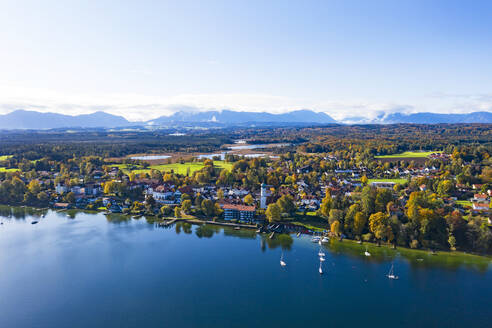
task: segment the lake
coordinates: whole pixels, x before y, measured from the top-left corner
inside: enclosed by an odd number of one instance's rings
[[[143,156],[135,156],[131,157],[131,159],[136,160],[144,160],[142,161],[149,160],[154,160],[167,159],[172,157],[168,155],[145,155]]]
[[[309,325],[336,327],[488,327],[491,319],[492,272],[489,259],[463,256],[431,255],[425,252],[369,246],[372,257],[364,257],[365,247],[348,241],[341,242],[333,241],[324,247],[326,257],[323,276],[318,273],[318,245],[311,243],[309,236],[283,235],[273,240],[254,231],[225,229],[217,226],[193,226],[181,223],[168,228],[160,228],[144,218],[136,220],[124,216],[69,212],[43,211],[47,215],[43,219],[37,209],[0,207],[0,310],[0,327],[301,327]],[[385,277],[392,263],[400,280],[390,280]],[[286,267],[278,265],[282,249]],[[30,224],[34,220],[40,220],[38,224]]]

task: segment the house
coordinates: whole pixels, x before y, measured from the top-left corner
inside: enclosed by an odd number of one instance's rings
[[[57,209],[66,209],[70,208],[70,204],[68,203],[54,203],[53,207]]]
[[[230,220],[235,219],[237,220],[249,222],[253,220],[256,210],[255,206],[251,206],[231,204],[221,204],[221,207],[224,211],[224,220]]]
[[[488,195],[486,194],[474,194],[474,196],[473,201],[482,202],[487,201],[488,197]]]
[[[393,189],[396,184],[395,182],[371,182],[370,184],[372,187],[381,188],[389,189]]]
[[[480,211],[485,211],[489,210],[490,206],[489,202],[473,202],[472,205],[473,210]]]
[[[58,183],[55,188],[56,193],[59,194],[63,194],[67,192],[68,192],[68,187],[62,184]]]
[[[297,172],[298,174],[305,173],[309,173],[311,170],[312,169],[310,165],[307,165],[297,168]]]

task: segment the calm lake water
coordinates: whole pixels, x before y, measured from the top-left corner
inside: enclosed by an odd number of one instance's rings
[[[364,247],[350,242],[334,242],[323,249],[326,254],[323,276],[318,273],[318,245],[311,243],[309,237],[284,236],[274,240],[247,230],[236,231],[212,226],[194,226],[179,224],[169,228],[158,228],[144,218],[138,220],[100,214],[77,213],[71,215],[49,211],[44,218],[26,213],[27,209],[1,207],[0,212],[0,290],[0,327],[303,327],[309,325],[328,327],[490,327],[492,316],[492,272],[489,259],[477,262],[418,252],[370,247],[371,258],[363,257]],[[398,280],[389,280],[385,277],[393,261]],[[279,264],[282,248],[287,266],[283,269]],[[33,219],[40,220],[39,224],[31,225]]]

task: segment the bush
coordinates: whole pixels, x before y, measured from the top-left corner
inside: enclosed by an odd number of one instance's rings
[[[371,233],[367,233],[362,235],[362,240],[368,242],[372,240],[373,238],[373,234]]]

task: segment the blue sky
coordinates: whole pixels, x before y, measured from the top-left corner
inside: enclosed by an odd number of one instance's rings
[[[414,112],[418,111],[449,112],[492,111],[492,1],[182,1],[0,1],[0,114],[19,108],[75,114],[104,110],[136,121],[169,114],[180,109],[193,110],[224,109],[279,112],[304,108],[325,112],[337,118],[353,116],[373,116],[383,112]]]

